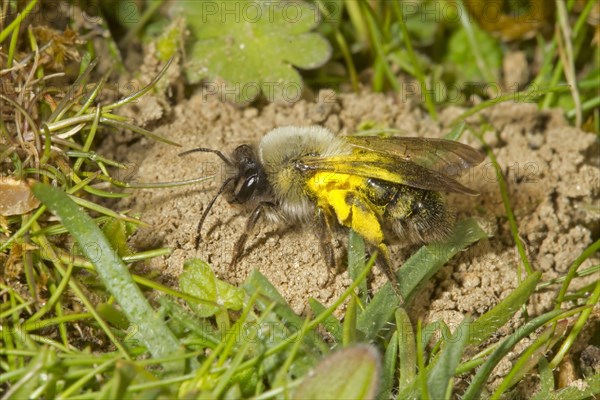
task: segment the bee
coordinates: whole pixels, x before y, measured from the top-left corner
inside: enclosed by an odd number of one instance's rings
[[[202,226],[219,195],[224,195],[229,204],[246,206],[250,213],[243,232],[238,238],[231,261],[230,268],[235,265],[243,253],[247,239],[262,216],[292,224],[312,226],[320,244],[321,254],[329,268],[336,267],[332,244],[332,230],[337,225],[353,230],[361,236],[371,249],[379,251],[378,264],[398,294],[398,284],[392,268],[388,247],[392,240],[403,240],[411,243],[435,241],[444,238],[452,228],[453,214],[445,202],[440,192],[451,192],[474,196],[477,192],[458,182],[453,178],[483,161],[484,155],[472,147],[451,140],[407,137],[351,136],[338,137],[326,128],[318,126],[287,126],[274,129],[267,133],[256,147],[245,144],[238,146],[229,157],[215,149],[197,148],[181,153],[210,152],[221,158],[232,171],[204,210],[197,227],[196,249],[200,243]]]

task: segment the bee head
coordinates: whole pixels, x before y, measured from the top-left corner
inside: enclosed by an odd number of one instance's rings
[[[254,151],[249,145],[241,145],[236,148],[232,155],[233,163],[237,168],[237,173],[233,178],[232,187],[226,193],[227,201],[232,204],[242,204],[248,202],[255,194],[259,194],[264,191],[266,184],[266,177],[263,168]]]
[[[255,152],[249,145],[241,145],[235,149],[230,159],[218,150],[206,148],[196,148],[179,154],[180,156],[189,154],[193,152],[207,152],[214,153],[225,162],[228,166],[234,170],[234,174],[226,179],[218,191],[206,207],[199,222],[197,230],[196,248],[201,238],[200,234],[202,226],[210,210],[219,196],[223,193],[230,204],[243,204],[264,194],[269,191],[269,186],[264,169]]]

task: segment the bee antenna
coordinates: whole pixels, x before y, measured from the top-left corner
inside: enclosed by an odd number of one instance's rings
[[[228,184],[233,181],[235,177],[228,177],[224,182],[216,194],[212,199],[204,211],[198,224],[197,229],[195,243],[195,248],[198,248],[201,241],[201,232],[204,222],[207,217],[210,210],[219,196],[224,192]]]
[[[227,165],[232,166],[233,166],[233,164],[221,151],[213,149],[207,148],[196,148],[194,149],[188,150],[178,154],[179,156],[183,156],[196,152],[208,152],[216,154],[216,155],[224,161]]]

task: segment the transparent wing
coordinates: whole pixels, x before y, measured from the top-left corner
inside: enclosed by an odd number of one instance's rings
[[[410,161],[381,152],[377,153],[372,151],[356,151],[352,154],[327,157],[315,156],[305,156],[295,162],[295,166],[303,172],[321,172],[325,171],[377,179],[392,183],[405,185],[426,190],[460,193],[470,195],[475,195],[479,193],[466,187],[445,174]]]
[[[450,177],[460,176],[465,171],[482,162],[485,157],[483,153],[467,145],[454,141],[442,139],[406,137],[349,136],[343,138],[346,142],[359,151],[379,153],[398,160],[408,161]]]

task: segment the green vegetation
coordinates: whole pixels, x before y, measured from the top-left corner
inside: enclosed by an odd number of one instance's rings
[[[442,320],[425,325],[410,319],[407,310],[423,285],[455,255],[487,236],[474,220],[459,221],[446,242],[420,247],[397,272],[405,303],[402,307],[390,284],[370,294],[365,279],[375,262],[376,253],[367,262],[363,240],[349,232],[348,269],[353,282],[329,307],[308,298],[312,315],[298,316],[268,279],[255,271],[239,289],[216,278],[209,264],[199,259],[188,259],[176,290],[156,282],[140,267],[148,259],[170,253],[165,247],[136,253],[126,241],[142,222],[126,211],[113,210],[111,200],[127,196],[117,188],[161,187],[191,182],[144,185],[126,183],[126,166],[101,154],[101,141],[126,132],[177,146],[114,112],[152,91],[161,94],[167,69],[183,67],[188,87],[210,80],[236,103],[297,100],[302,91],[328,88],[392,92],[415,98],[433,119],[448,103],[471,107],[453,122],[452,140],[464,133],[466,118],[498,103],[515,99],[538,103],[540,108],[560,107],[572,124],[596,135],[600,132],[598,42],[591,41],[600,28],[593,24],[594,0],[557,2],[488,0],[485,4],[504,12],[492,23],[482,8],[463,0],[386,1],[348,0],[319,0],[291,3],[231,0],[239,13],[230,13],[220,1],[167,2],[157,1],[120,2],[96,1],[64,2],[57,12],[64,18],[41,19],[55,2],[7,0],[1,3],[0,36],[0,394],[3,398],[307,398],[352,396],[356,398],[511,398],[516,385],[529,373],[538,373],[541,383],[537,398],[582,399],[600,394],[600,374],[583,372],[580,388],[560,387],[553,372],[569,355],[600,299],[600,280],[577,290],[570,285],[575,277],[600,273],[600,265],[581,269],[582,263],[600,251],[600,240],[575,256],[565,275],[546,281],[528,258],[501,169],[482,132],[470,128],[486,150],[495,169],[505,211],[518,254],[519,287],[479,318],[467,317],[451,331]],[[126,71],[122,55],[140,43],[155,46],[164,67],[142,88],[116,98],[107,94],[109,84]],[[502,82],[502,65],[509,48],[540,59],[538,72],[518,82]],[[551,285],[560,285],[553,309],[530,318],[525,307],[533,296]],[[531,338],[492,393],[486,392],[491,373],[523,338]],[[105,41],[103,51],[91,37],[91,29],[74,10],[94,10]],[[519,311],[522,325],[495,341],[494,336]],[[100,58],[110,58],[115,70],[106,69]],[[352,386],[340,385],[341,377],[351,377]],[[283,91],[290,86],[299,90],[292,96]],[[176,64],[185,51],[186,63]],[[526,16],[536,23],[523,25]],[[343,310],[343,319],[333,316]]]

